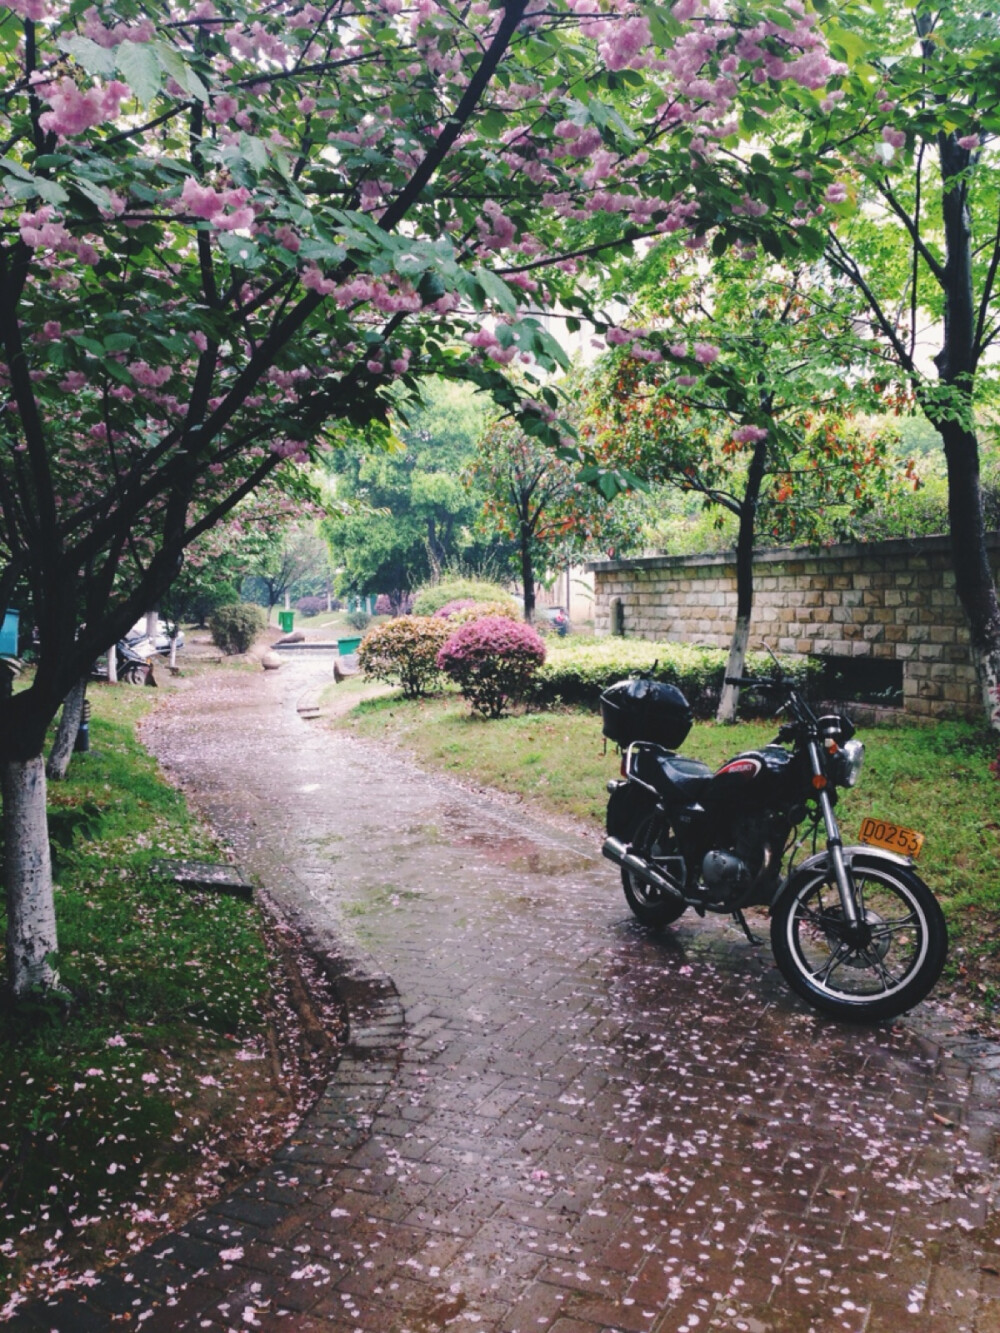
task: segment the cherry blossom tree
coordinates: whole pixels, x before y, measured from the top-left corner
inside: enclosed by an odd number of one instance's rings
[[[757,236],[766,224],[739,205],[745,172],[734,151],[748,112],[765,117],[787,84],[811,99],[834,69],[814,16],[797,0],[760,7],[680,0],[669,10],[642,0],[380,1],[372,2],[164,0],[153,9],[134,0],[9,0],[0,11],[3,99],[0,115],[0,397],[0,606],[17,600],[37,629],[37,665],[30,687],[0,702],[9,985],[17,995],[53,981],[57,938],[45,831],[42,750],[46,729],[72,684],[172,583],[188,546],[227,515],[286,459],[307,459],[351,429],[380,430],[393,393],[411,392],[428,372],[473,380],[556,440],[562,430],[543,389],[529,395],[505,382],[504,368],[516,360],[529,377],[555,369],[564,357],[538,315],[556,306],[574,320],[590,313],[575,283],[587,264],[642,236],[687,228],[696,244],[724,217],[729,240]],[[793,188],[795,162],[774,162],[773,179]]]

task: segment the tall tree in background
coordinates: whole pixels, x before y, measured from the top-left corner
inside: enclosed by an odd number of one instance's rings
[[[323,526],[339,576],[342,592],[404,594],[426,580],[439,577],[443,565],[463,561],[475,563],[486,555],[472,532],[482,500],[461,476],[474,455],[476,442],[485,424],[488,401],[469,386],[437,379],[421,385],[422,403],[407,406],[405,416],[393,417],[398,446],[391,450],[366,448],[363,441],[347,445],[327,460],[337,497],[345,502],[345,512],[330,518]]]
[[[482,437],[471,472],[485,493],[484,522],[487,531],[495,530],[515,542],[520,566],[525,621],[534,621],[538,577],[564,564],[567,551],[587,552],[615,550],[635,539],[637,531],[621,501],[611,501],[579,478],[577,468],[507,419],[492,424]]]
[[[754,601],[754,553],[764,527],[770,540],[805,540],[854,534],[858,520],[888,488],[889,475],[879,440],[850,420],[858,409],[884,407],[884,400],[858,372],[865,350],[855,335],[856,309],[834,290],[820,286],[814,272],[790,270],[757,257],[718,256],[709,262],[666,243],[633,270],[628,294],[630,315],[647,322],[644,328],[612,330],[608,339],[619,346],[594,370],[589,401],[588,426],[605,456],[649,481],[671,484],[736,517],[736,612],[725,676],[742,676]],[[726,685],[719,704],[719,721],[735,721],[739,688]]]

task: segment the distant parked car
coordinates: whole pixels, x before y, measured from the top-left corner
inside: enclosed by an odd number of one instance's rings
[[[170,638],[166,622],[161,619],[157,621],[156,633],[153,643],[157,652],[168,652],[170,647]],[[147,636],[147,622],[145,616],[136,623],[125,637],[126,643],[132,643]],[[177,647],[181,648],[184,643],[184,631],[179,629],[177,637]]]

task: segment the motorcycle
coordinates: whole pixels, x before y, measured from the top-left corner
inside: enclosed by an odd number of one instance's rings
[[[947,954],[947,925],[933,893],[913,869],[923,835],[881,819],[864,818],[858,845],[844,846],[835,812],[839,791],[856,785],[865,752],[850,719],[839,713],[816,715],[775,660],[774,675],[726,681],[779,698],[786,718],[772,743],[736,755],[715,771],[703,762],[677,753],[692,725],[691,709],[679,689],[651,679],[654,670],[610,687],[600,696],[604,735],[622,748],[621,778],[608,783],[607,835],[602,854],[619,865],[626,899],[635,917],[649,927],[664,927],[688,911],[732,914],[752,943],[757,943],[743,913],[750,906],[769,907],[771,944],[776,964],[791,989],[819,1011],[844,1020],[872,1021],[901,1015],[926,997],[940,976]]]
[[[116,658],[116,676],[119,681],[128,684],[157,686],[152,660],[156,655],[156,650],[153,644],[145,637],[137,639],[129,637],[118,641],[115,648]],[[106,681],[108,674],[106,658],[94,664],[91,674],[92,678]]]

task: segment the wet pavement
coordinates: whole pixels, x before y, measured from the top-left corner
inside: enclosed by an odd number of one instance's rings
[[[911,1024],[854,1030],[814,1016],[787,992],[765,946],[755,950],[727,920],[686,918],[659,937],[630,920],[614,867],[599,857],[599,840],[536,821],[521,805],[492,801],[298,715],[329,673],[332,659],[306,653],[274,673],[220,673],[213,684],[176,694],[157,714],[146,738],[168,772],[187,786],[240,861],[330,962],[347,1009],[350,1042],[326,1092],[267,1171],[84,1293],[22,1311],[15,1326],[72,1333],[140,1325],[146,1332],[242,1329],[392,1333],[679,1333],[680,1329],[780,1333],[999,1333],[1000,1227],[997,1220],[1000,1053],[948,1032],[947,1017],[926,1004]]]

